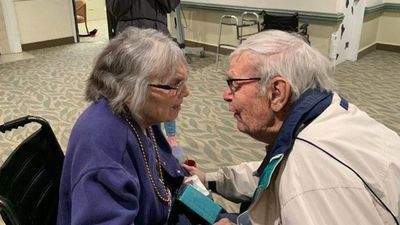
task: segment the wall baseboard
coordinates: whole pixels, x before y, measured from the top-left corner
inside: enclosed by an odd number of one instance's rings
[[[359,50],[358,56],[357,58],[359,59],[370,53],[375,50],[382,50],[396,52],[400,52],[400,46],[396,45],[386,44],[379,43],[375,43],[368,47],[360,51]]]
[[[365,48],[362,50],[358,52],[357,59],[359,59],[365,56],[375,50],[376,50],[376,45],[377,45],[376,43],[369,46],[370,47]]]
[[[396,52],[400,52],[400,46],[398,45],[384,44],[378,43],[377,42],[376,49],[380,50],[391,51]]]
[[[242,13],[246,11],[249,12],[260,12],[263,10],[269,13],[276,15],[293,15],[294,11],[298,13],[300,22],[322,23],[335,24],[340,24],[344,18],[344,14],[339,12],[337,13],[315,12],[294,10],[289,10],[266,8],[255,7],[249,6],[250,7],[242,6],[228,5],[217,3],[219,4],[209,3],[203,3],[192,0],[184,0],[186,1],[181,1],[181,5],[185,8],[201,9],[206,10],[218,11],[223,12],[228,14],[232,13]]]
[[[205,51],[213,52],[216,53],[217,51],[217,46],[211,45],[206,43],[202,43],[191,41],[185,40],[185,45],[188,47],[203,47]],[[224,47],[220,47],[219,52],[221,54],[225,55],[229,55],[235,49],[232,49]]]
[[[30,43],[21,45],[23,51],[27,51],[32,50],[50,47],[60,46],[59,45],[71,44],[75,43],[74,37],[72,36],[70,37],[68,37],[50,40],[38,42]]]
[[[387,44],[376,43],[358,52],[357,59],[359,59],[370,53],[375,50],[383,50],[387,51],[400,52],[400,46]],[[213,52],[216,53],[217,47],[213,45],[191,41],[186,40],[184,44],[188,47],[203,47],[205,51]],[[220,54],[227,55],[234,51],[232,49],[221,47],[220,50]]]

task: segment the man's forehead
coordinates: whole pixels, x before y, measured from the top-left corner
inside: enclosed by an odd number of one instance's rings
[[[251,60],[251,56],[248,54],[243,53],[233,57],[230,63],[227,73],[228,76],[246,75],[250,75],[254,72],[253,69],[252,64],[250,60]]]

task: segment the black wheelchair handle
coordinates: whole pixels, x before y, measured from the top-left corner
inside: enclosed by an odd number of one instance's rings
[[[5,124],[0,125],[0,132],[5,133],[6,131],[10,131],[13,129],[17,129],[18,127],[22,127],[29,123],[34,122],[40,123],[43,126],[49,126],[48,122],[44,119],[40,117],[27,115],[27,116],[22,117],[3,123]]]

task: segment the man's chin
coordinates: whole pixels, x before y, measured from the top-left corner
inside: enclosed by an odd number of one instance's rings
[[[237,124],[237,128],[240,132],[248,134],[248,130],[247,127],[242,124],[238,122]]]

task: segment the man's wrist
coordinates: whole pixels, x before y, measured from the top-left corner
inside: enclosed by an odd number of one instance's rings
[[[213,192],[217,192],[216,187],[216,181],[208,181],[207,183],[208,189],[212,191]]]

